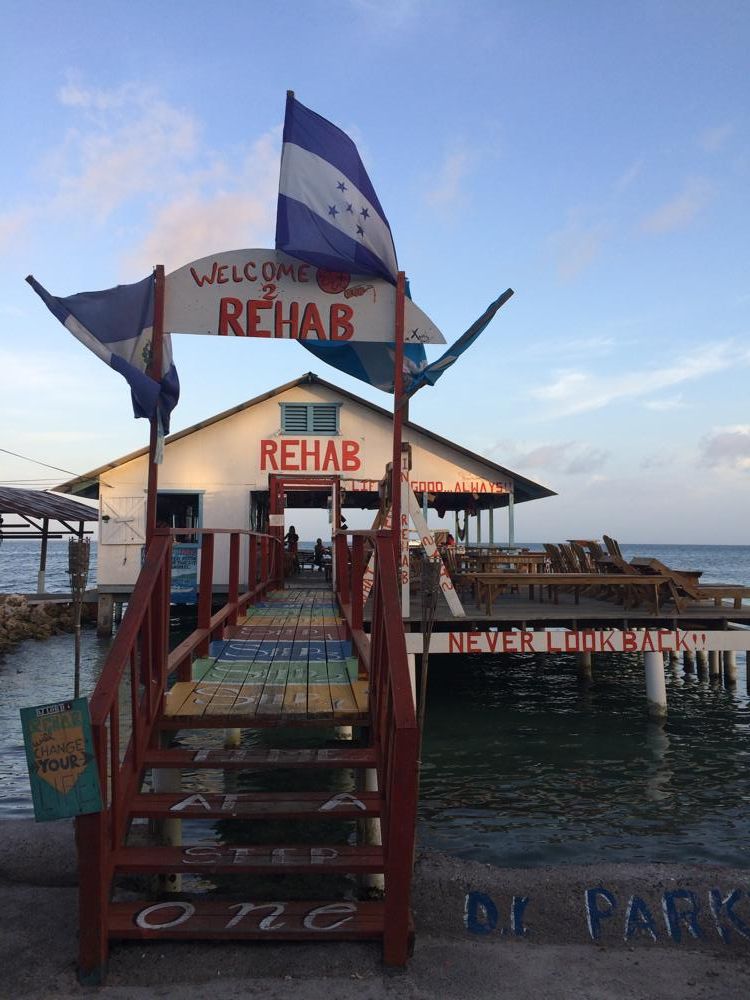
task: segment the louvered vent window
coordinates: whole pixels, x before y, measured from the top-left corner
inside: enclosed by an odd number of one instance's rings
[[[281,403],[281,427],[282,433],[290,434],[335,435],[339,433],[339,414],[340,404],[332,403],[328,404],[318,403]]]

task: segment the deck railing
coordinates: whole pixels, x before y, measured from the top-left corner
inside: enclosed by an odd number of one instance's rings
[[[399,598],[399,587],[391,532],[338,532],[335,539],[336,581],[337,596],[352,633],[354,645],[369,674],[369,715],[378,759],[378,786],[383,797],[382,834],[385,863],[385,916],[384,957],[387,964],[402,965],[407,961],[410,935],[409,916],[418,795],[417,774],[418,735]],[[369,638],[363,630],[365,572],[373,577],[371,627]],[[373,564],[365,569],[365,543],[369,543]]]
[[[219,637],[225,624],[234,624],[247,606],[283,580],[283,545],[277,538],[247,531],[200,529],[181,530],[157,529],[146,553],[144,564],[89,704],[93,738],[103,800],[102,812],[76,818],[76,837],[79,865],[79,977],[84,981],[100,982],[107,955],[107,910],[117,850],[123,843],[128,821],[127,803],[141,780],[146,750],[153,746],[169,678],[175,673],[177,680],[189,680],[193,654],[206,655],[211,639]],[[169,641],[171,557],[173,539],[188,534],[201,536],[200,559],[200,581],[197,628],[170,654]],[[227,601],[219,611],[212,612],[215,539],[227,535],[229,546]],[[240,593],[242,536],[247,537],[247,588]]]

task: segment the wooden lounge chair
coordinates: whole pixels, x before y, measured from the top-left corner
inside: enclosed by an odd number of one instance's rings
[[[734,609],[741,609],[743,598],[750,598],[750,587],[737,584],[701,584],[698,579],[701,573],[694,571],[684,571],[671,569],[658,559],[652,558],[635,558],[630,563],[640,572],[664,575],[670,578],[670,593],[677,609],[682,612],[690,602],[698,602],[713,601],[714,607],[721,607],[725,598],[732,600]]]

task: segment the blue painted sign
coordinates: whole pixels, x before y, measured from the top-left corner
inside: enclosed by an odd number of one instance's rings
[[[21,719],[35,815],[36,821],[47,821],[101,811],[102,807],[99,777],[94,756],[88,702],[84,697],[67,701],[21,709]]]

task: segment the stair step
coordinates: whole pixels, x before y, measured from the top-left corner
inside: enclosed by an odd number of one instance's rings
[[[122,873],[206,873],[221,874],[238,873],[259,874],[362,873],[384,872],[383,848],[374,846],[326,845],[229,845],[173,847],[124,847],[115,852],[115,871]]]
[[[379,815],[382,807],[382,799],[378,792],[337,793],[325,792],[259,792],[230,794],[183,791],[179,793],[146,793],[134,796],[130,810],[131,815],[152,818],[176,817],[207,818],[300,819],[314,817],[322,819],[348,819]]]
[[[190,750],[184,749],[148,750],[145,759],[146,766],[151,767],[238,769],[261,768],[337,768],[341,767],[372,768],[376,767],[376,756],[374,748],[267,748],[243,750],[209,749]]]
[[[380,901],[306,901],[252,902],[213,899],[203,900],[155,902],[137,901],[110,904],[108,915],[109,938],[238,939],[320,940],[326,938],[340,940],[374,939],[382,936],[384,924],[384,904]]]

